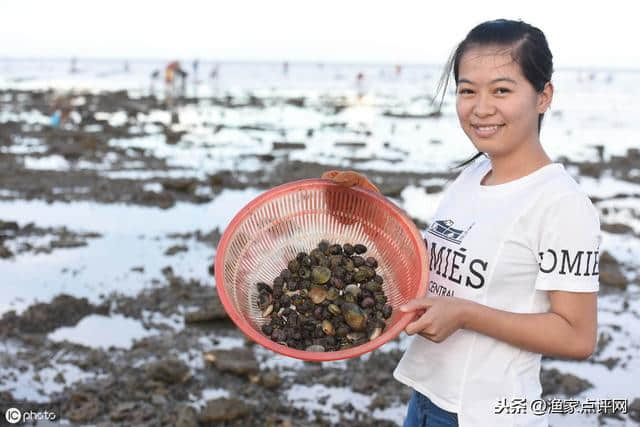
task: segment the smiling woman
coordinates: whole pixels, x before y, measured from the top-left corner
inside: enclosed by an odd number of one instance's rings
[[[517,149],[530,151],[530,155],[545,162],[549,162],[542,150],[538,139],[544,115],[550,104],[553,96],[553,86],[551,82],[553,71],[553,57],[544,34],[537,28],[527,24],[511,25],[514,21],[496,20],[490,25],[477,25],[458,46],[445,67],[438,89],[443,100],[451,73],[456,85],[456,107],[462,128],[478,150],[478,154],[460,166],[470,163],[484,153],[498,155]],[[494,136],[501,139],[503,144],[493,143],[487,144],[485,140]],[[536,132],[532,132],[531,114],[537,116]],[[518,146],[504,145],[505,141],[519,141]]]
[[[399,310],[416,314],[404,331],[415,336],[393,374],[396,379],[414,389],[404,427],[548,426],[547,418],[529,413],[496,412],[497,403],[506,399],[530,402],[541,397],[540,366],[541,354],[585,360],[594,350],[596,337],[596,293],[599,287],[597,270],[600,235],[598,212],[561,163],[552,163],[540,143],[540,125],[553,97],[552,58],[543,32],[521,21],[497,20],[477,25],[457,47],[441,81],[444,94],[451,71],[456,82],[456,109],[462,129],[479,152],[445,192],[425,237],[430,258],[428,296],[407,302]],[[349,172],[332,172],[323,175],[345,185],[369,185],[365,177]]]

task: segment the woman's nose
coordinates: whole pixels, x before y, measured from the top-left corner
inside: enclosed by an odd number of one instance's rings
[[[492,102],[489,96],[485,94],[481,94],[476,97],[476,103],[474,104],[473,111],[474,114],[479,117],[484,117],[489,116],[495,113],[495,107]]]

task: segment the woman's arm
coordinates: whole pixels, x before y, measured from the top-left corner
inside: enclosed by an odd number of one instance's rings
[[[530,314],[514,313],[491,308],[468,300],[450,297],[427,297],[413,300],[401,307],[401,311],[427,310],[417,320],[409,324],[405,330],[410,335],[417,333],[435,342],[441,342],[458,329],[462,328],[472,330],[530,351],[563,358],[586,359],[593,353],[596,344],[597,322],[597,296],[595,292],[585,293],[558,291],[549,291],[551,307],[548,313]]]

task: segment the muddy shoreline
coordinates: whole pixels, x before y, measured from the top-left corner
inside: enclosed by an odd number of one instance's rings
[[[292,367],[269,364],[270,355],[245,338],[226,316],[212,286],[213,276],[207,283],[179,276],[169,263],[150,287],[131,297],[111,292],[97,303],[60,292],[50,301],[33,304],[21,313],[6,311],[0,318],[0,340],[8,350],[0,354],[0,364],[6,369],[0,383],[27,373],[38,380],[55,365],[73,366],[79,382],[60,373],[52,380],[60,386],[46,401],[17,399],[8,391],[0,391],[0,407],[51,410],[75,424],[164,426],[247,425],[266,426],[397,425],[392,421],[374,417],[375,411],[406,405],[411,391],[393,379],[391,374],[403,352],[395,347],[341,363],[299,363]],[[193,169],[171,166],[170,158],[156,157],[150,149],[117,146],[109,141],[156,135],[167,145],[181,144],[189,133],[160,121],[147,128],[138,119],[164,107],[154,97],[132,98],[122,91],[98,94],[82,94],[83,102],[76,107],[78,122],[63,129],[20,119],[0,123],[0,199],[5,202],[31,200],[59,203],[89,202],[154,207],[167,211],[178,203],[207,204],[226,190],[253,188],[262,190],[297,179],[318,177],[332,166],[292,159],[288,154],[305,142],[279,142],[270,153],[255,153],[252,158],[263,166],[258,170],[225,169],[203,174]],[[4,219],[0,211],[0,263],[31,255],[44,255],[81,248],[104,236],[91,230],[76,230],[72,223],[60,228]],[[78,325],[82,320],[119,315],[137,321],[154,334],[134,341],[130,348],[99,348],[50,339],[56,329]],[[348,388],[369,398],[366,408],[346,401],[333,406],[342,418],[332,419],[320,410],[315,411],[292,405],[288,392],[295,386],[318,386],[331,389]],[[640,161],[640,150],[629,149],[626,156],[601,156],[597,163],[558,159],[581,175],[596,178],[608,176],[634,184],[640,183],[636,168]],[[443,185],[422,185],[425,180],[449,181],[455,177],[456,170],[433,173],[386,172],[359,168],[389,197],[398,198],[407,186],[425,187],[425,193],[438,194]],[[0,90],[0,108],[16,114],[27,113],[45,117],[49,115],[52,92]],[[551,368],[542,370],[543,396],[575,396],[594,386],[587,379]],[[623,294],[631,283],[626,273],[636,268],[604,252],[601,263],[602,294]],[[250,98],[185,99],[183,105],[206,103],[231,109],[246,108],[260,109],[279,103],[305,108],[305,99]],[[164,254],[170,257],[189,250],[189,239],[215,247],[223,229],[177,233],[168,237],[176,242]],[[633,228],[616,220],[606,220],[618,208],[601,208],[603,231],[630,239],[640,238]],[[612,368],[626,361],[602,356],[611,343],[601,331],[598,350],[588,362]],[[69,167],[62,170],[32,167],[34,162],[54,156]],[[640,194],[629,192],[591,198],[597,206],[604,201],[640,198]],[[630,418],[640,422],[640,396],[630,396]],[[126,118],[115,126],[96,113],[123,113]],[[325,111],[341,111],[341,103],[326,101]],[[243,343],[227,349],[221,337]],[[328,396],[308,396],[326,406]],[[145,272],[145,264],[132,268],[132,274]],[[122,172],[142,175],[134,178],[117,177]],[[201,267],[215,273],[210,263]],[[227,390],[212,394],[211,389]],[[422,229],[427,225],[416,219]]]

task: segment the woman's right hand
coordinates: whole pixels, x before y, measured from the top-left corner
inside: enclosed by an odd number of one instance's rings
[[[342,171],[332,170],[324,173],[321,177],[323,179],[329,179],[338,184],[347,187],[359,186],[365,189],[381,193],[379,189],[363,175],[354,171]]]

